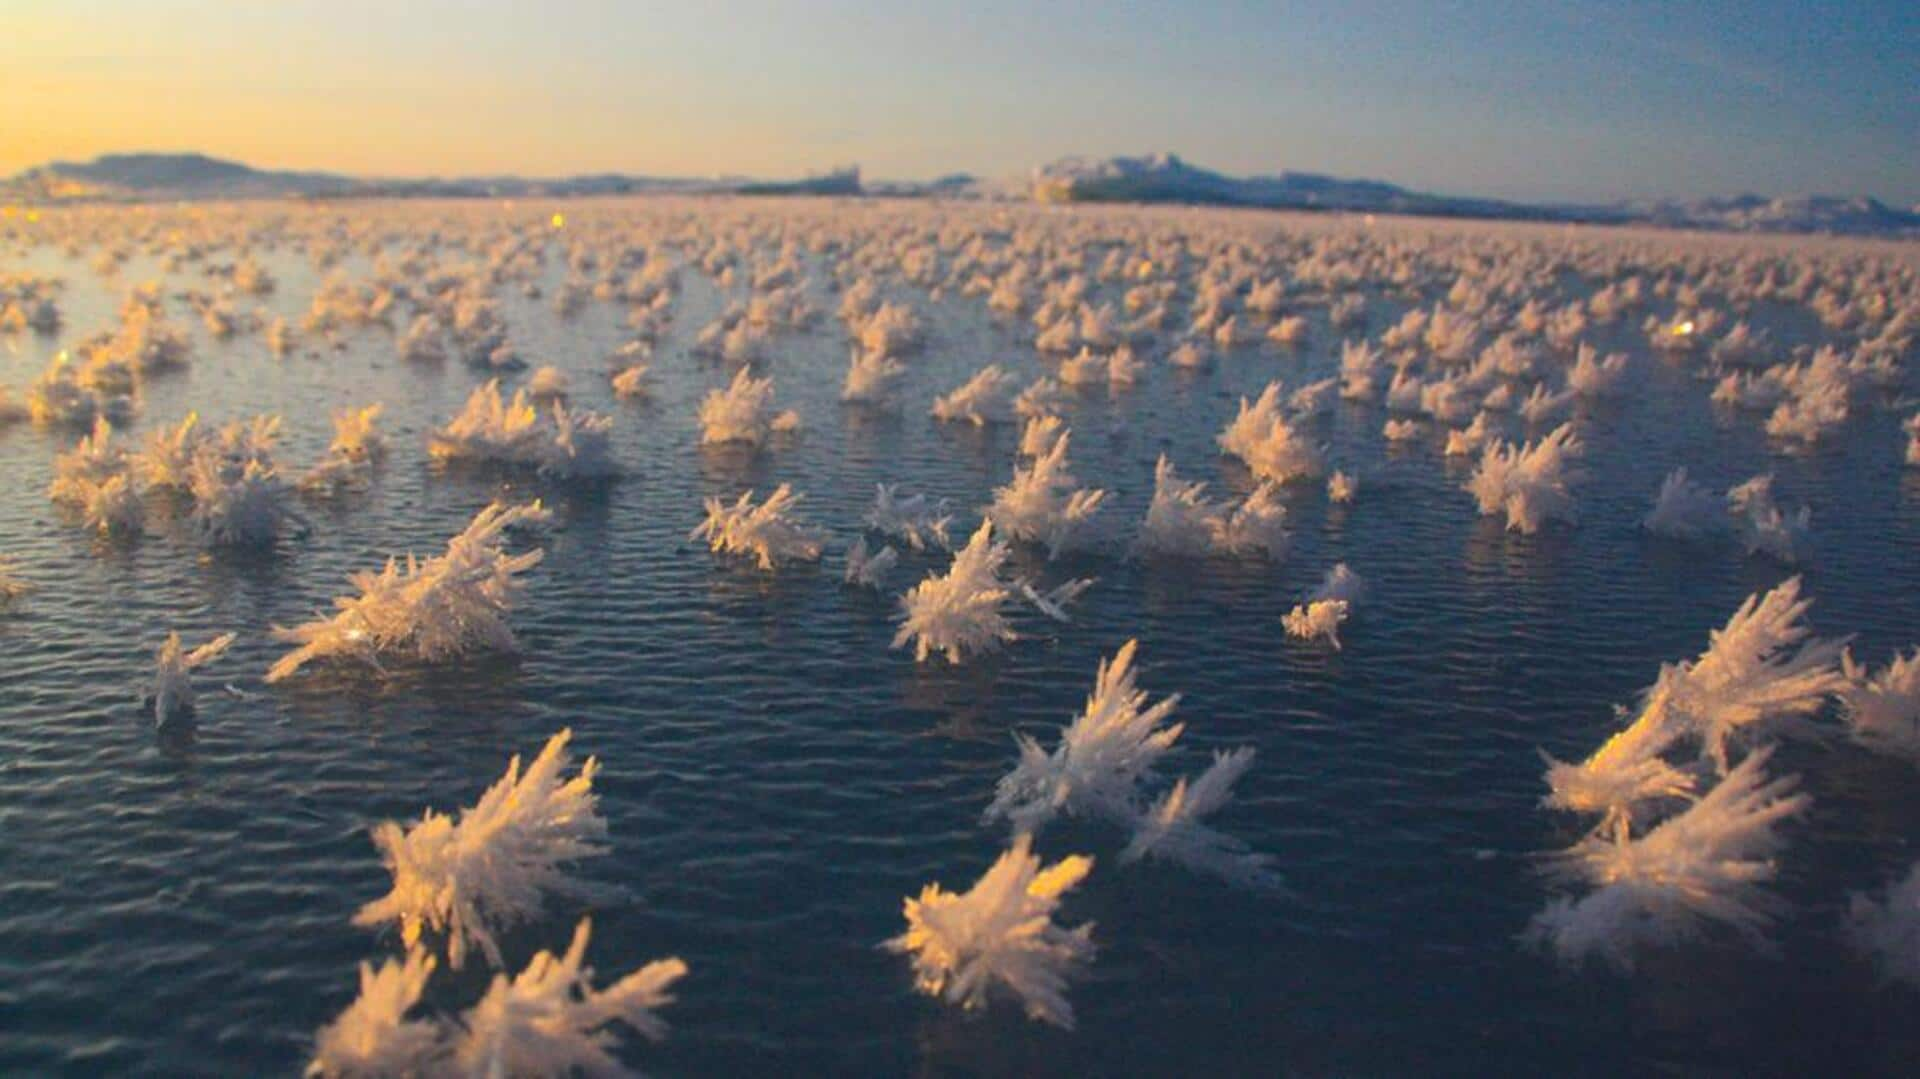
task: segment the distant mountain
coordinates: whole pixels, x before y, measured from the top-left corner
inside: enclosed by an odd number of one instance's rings
[[[850,166],[795,181],[759,181],[740,184],[734,189],[736,193],[746,195],[799,195],[854,196],[864,194],[860,171],[857,166]]]
[[[786,184],[764,183],[742,178],[658,178],[618,174],[591,174],[547,179],[512,176],[390,179],[357,177],[331,173],[267,170],[195,153],[135,153],[104,155],[88,163],[56,162],[30,169],[0,183],[0,197],[15,201],[47,202],[294,198],[590,197],[670,192],[720,192],[861,194],[858,169],[845,170]]]
[[[26,171],[0,183],[0,194],[22,201],[153,201],[201,199],[421,197],[493,197],[622,195],[668,190],[712,190],[714,181],[656,179],[612,174],[587,175],[546,180],[508,176],[496,177],[401,179],[363,178],[331,173],[256,169],[244,164],[195,153],[136,153],[105,155],[86,163],[56,162]]]
[[[45,199],[147,199],[287,197],[347,193],[360,181],[329,173],[258,170],[243,164],[198,154],[133,153],[105,155],[86,163],[56,162],[23,172],[6,182],[5,189],[16,198],[38,195]]]
[[[899,197],[926,197],[981,198],[986,193],[980,189],[981,181],[971,173],[952,173],[927,181],[863,181],[864,194]]]
[[[1920,237],[1920,207],[1904,210],[1864,197],[1809,196],[1771,199],[1753,195],[1693,201],[1628,202],[1596,205],[1532,204],[1415,192],[1386,182],[1290,171],[1271,176],[1237,178],[1187,164],[1176,155],[1164,153],[1138,157],[1064,158],[1034,170],[1027,185],[1030,197],[1043,202],[1166,202],[1276,208],[1618,224],[1758,232],[1799,232]]]
[[[1623,210],[1635,219],[1658,225],[1744,231],[1870,235],[1920,235],[1920,206],[1907,209],[1894,208],[1868,197],[1808,196],[1772,199],[1750,194],[1729,198],[1680,202],[1660,201],[1623,204]]]
[[[1100,201],[1173,202],[1257,207],[1480,216],[1558,216],[1552,209],[1481,199],[1465,199],[1417,193],[1384,181],[1340,178],[1320,174],[1288,171],[1274,176],[1237,178],[1188,164],[1174,154],[1161,153],[1146,156],[1097,159],[1069,157],[1035,169],[1030,182],[1031,197],[1044,202]]]
[[[196,153],[109,154],[86,163],[54,162],[0,181],[0,200],[33,202],[291,198],[574,197],[669,193],[921,197],[1062,202],[1143,202],[1656,226],[1754,232],[1800,232],[1920,238],[1920,206],[1903,209],[1863,197],[1809,196],[1771,199],[1755,195],[1691,201],[1643,201],[1588,205],[1545,205],[1417,192],[1388,182],[1290,171],[1268,176],[1234,177],[1189,164],[1174,154],[1100,158],[1067,157],[1035,169],[1027,177],[993,180],[957,173],[931,181],[865,182],[856,166],[785,182],[738,178],[662,178],[610,173],[543,179],[508,176],[437,179],[377,179],[322,172],[265,170]]]

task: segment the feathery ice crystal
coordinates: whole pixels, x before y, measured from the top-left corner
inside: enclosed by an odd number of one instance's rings
[[[396,343],[397,352],[403,360],[420,363],[441,363],[446,359],[445,333],[438,320],[431,313],[422,313],[414,319]]]
[[[1874,958],[1885,977],[1920,987],[1920,862],[1916,862],[1904,879],[1888,887],[1884,900],[1877,903],[1865,895],[1855,894],[1849,903],[1848,937],[1858,949]]]
[[[1018,833],[1035,833],[1058,812],[1130,823],[1136,814],[1137,788],[1181,734],[1184,724],[1161,725],[1179,705],[1178,693],[1146,708],[1147,694],[1136,687],[1133,664],[1138,641],[1129,641],[1109,660],[1101,661],[1094,690],[1081,714],[1062,731],[1056,750],[1048,754],[1031,736],[1016,734],[1020,757],[1014,769],[998,782],[995,799],[986,811],[986,820],[1007,819]]]
[[[1582,445],[1570,425],[1563,424],[1538,442],[1518,446],[1499,441],[1488,446],[1466,489],[1474,495],[1482,515],[1505,515],[1508,529],[1532,535],[1549,519],[1573,520],[1574,508],[1570,486],[1582,477],[1570,464],[1581,455]]]
[[[1663,482],[1651,511],[1643,520],[1643,527],[1652,534],[1675,539],[1697,539],[1725,530],[1728,525],[1726,505],[1723,499],[1691,481],[1684,467],[1678,467],[1669,474]]]
[[[899,554],[893,547],[884,545],[876,552],[870,551],[862,535],[848,551],[843,579],[846,584],[877,590],[881,588],[887,575],[898,562]]]
[[[1479,411],[1468,428],[1449,430],[1444,452],[1447,457],[1465,457],[1480,452],[1497,437],[1489,411]]]
[[[517,576],[540,562],[545,553],[537,549],[511,556],[502,548],[506,530],[515,525],[543,523],[551,517],[537,501],[512,508],[496,502],[482,510],[462,533],[449,540],[445,554],[420,562],[410,555],[404,566],[391,557],[381,572],[361,571],[349,578],[361,594],[336,598],[337,613],[290,629],[274,627],[274,638],[299,645],[270,668],[266,681],[279,681],[315,659],[343,656],[378,668],[382,657],[403,657],[435,664],[481,649],[511,651],[516,644],[506,618],[522,583]]]
[[[753,491],[744,492],[731,506],[715,496],[705,499],[706,519],[689,534],[689,539],[705,540],[713,551],[752,556],[762,570],[773,571],[780,563],[818,560],[822,552],[821,533],[792,516],[802,497],[791,490],[790,485],[782,484],[759,505],[752,503]]]
[[[1060,418],[1070,406],[1070,399],[1065,388],[1060,381],[1048,376],[1041,376],[1023,389],[1013,398],[1012,410],[1017,416],[1030,420],[1046,417]]]
[[[57,503],[84,504],[93,487],[127,471],[130,463],[124,449],[113,443],[114,430],[110,422],[103,417],[95,420],[90,434],[81,438],[70,450],[58,454],[54,461],[54,478],[48,488],[48,497]]]
[[[1275,561],[1284,558],[1289,548],[1285,507],[1280,503],[1278,486],[1266,481],[1240,504],[1232,505],[1205,498],[1205,483],[1182,480],[1163,453],[1155,467],[1155,492],[1134,547],[1137,554],[1194,557],[1215,553],[1232,556],[1259,555]]]
[[[964,384],[934,401],[931,414],[942,422],[964,422],[979,426],[1010,422],[1013,417],[1013,388],[1019,379],[996,365],[989,365],[979,371]]]
[[[1839,691],[1843,714],[1853,738],[1862,745],[1879,752],[1902,757],[1920,766],[1920,647],[1905,655],[1895,655],[1886,668],[1873,676],[1863,665],[1856,665],[1850,654],[1843,656],[1843,670],[1847,683]]]
[[[879,406],[891,402],[894,385],[905,373],[905,366],[887,353],[855,350],[851,354],[848,371],[842,388],[841,401]]]
[[[193,501],[188,524],[203,543],[213,547],[270,546],[279,535],[283,524],[295,515],[287,500],[291,490],[280,478],[271,461],[261,457],[236,457],[204,452],[195,456],[189,475],[189,488]]]
[[[1136,550],[1145,554],[1200,555],[1211,551],[1215,536],[1224,526],[1228,506],[1204,498],[1205,483],[1181,480],[1163,453],[1156,463],[1155,492],[1136,544]]]
[[[1049,416],[1060,417],[1070,408],[1072,400],[1062,382],[1052,377],[1043,375],[1037,378],[1013,397],[1012,408],[1015,415],[1029,420]]]
[[[549,411],[543,415],[532,402],[525,387],[516,391],[510,401],[502,400],[497,378],[473,390],[459,415],[429,437],[429,454],[436,462],[466,462],[536,469],[544,474],[562,478],[604,476],[615,470],[609,454],[611,419],[591,413],[570,411],[557,400],[549,403]]]
[[[54,462],[54,479],[47,490],[51,500],[78,510],[89,528],[105,536],[135,536],[144,528],[145,508],[133,469],[134,462],[124,450],[113,443],[113,430],[108,420],[103,416],[96,418],[91,435],[82,438],[73,449],[57,455]]]
[[[365,483],[377,463],[384,459],[386,452],[385,440],[374,425],[384,407],[376,403],[362,408],[341,410],[334,414],[335,436],[322,460],[301,480],[301,487],[309,492],[336,493]]]
[[[985,511],[986,518],[1012,540],[1045,544],[1051,558],[1077,543],[1091,518],[1097,513],[1105,498],[1104,490],[1079,488],[1065,460],[1071,434],[1063,431],[1046,453],[1025,468],[1017,466],[1011,483],[995,489],[993,501]]]
[[[1788,514],[1775,500],[1772,491],[1773,475],[1763,473],[1729,490],[1726,496],[1727,505],[1733,516],[1736,533],[1749,554],[1764,554],[1784,564],[1792,565],[1801,560],[1807,550],[1811,511],[1805,505]]]
[[[1267,332],[1267,339],[1274,344],[1291,347],[1303,344],[1306,340],[1308,333],[1308,323],[1304,316],[1296,316],[1283,317],[1274,322]]]
[[[1350,504],[1357,495],[1359,487],[1358,479],[1343,471],[1336,470],[1328,477],[1327,492],[1329,501],[1336,504]]]
[[[1066,612],[1066,608],[1096,582],[1091,579],[1070,580],[1043,594],[1038,591],[1030,580],[1022,579],[1014,582],[1014,587],[1039,613],[1057,622],[1065,624],[1072,622]]]
[[[1238,415],[1216,438],[1223,453],[1240,458],[1257,477],[1283,484],[1299,479],[1316,478],[1325,472],[1322,448],[1308,441],[1281,413],[1280,395],[1284,387],[1277,381],[1269,384],[1255,402],[1241,399]]]
[[[1104,385],[1108,382],[1109,362],[1105,354],[1093,352],[1091,348],[1083,347],[1077,355],[1062,362],[1059,371],[1060,381],[1068,386],[1081,387],[1096,385]]]
[[[1723,925],[1758,943],[1780,907],[1777,899],[1761,887],[1776,875],[1772,857],[1782,844],[1774,825],[1807,809],[1809,798],[1794,792],[1797,776],[1769,780],[1764,771],[1771,747],[1755,751],[1696,801],[1636,839],[1626,818],[1617,818],[1610,829],[1598,830],[1556,857],[1555,870],[1560,880],[1592,886],[1587,895],[1554,899],[1534,920],[1527,937],[1572,964],[1596,957],[1630,970],[1640,950],[1677,945],[1699,936],[1711,924]]]
[[[1281,494],[1277,484],[1269,481],[1263,483],[1229,512],[1215,540],[1216,549],[1237,557],[1258,555],[1277,562],[1285,557],[1290,545],[1290,537],[1286,529],[1286,511],[1280,500]]]
[[[605,823],[598,813],[591,785],[599,765],[589,756],[575,777],[567,778],[569,729],[552,736],[537,758],[522,772],[520,755],[513,756],[504,776],[456,818],[429,810],[410,828],[389,820],[376,825],[372,835],[393,878],[392,892],[358,911],[353,922],[364,927],[399,922],[403,943],[411,949],[426,931],[444,935],[451,967],[462,968],[469,946],[477,945],[496,969],[504,964],[494,933],[541,916],[548,893],[591,899],[598,890],[568,875],[567,865],[604,852]]]
[[[1802,620],[1813,600],[1800,598],[1801,578],[1795,577],[1765,594],[1750,596],[1721,629],[1711,632],[1708,649],[1692,662],[1681,665],[1673,689],[1672,706],[1688,720],[1701,740],[1704,753],[1725,773],[1728,761],[1728,741],[1737,732],[1751,732],[1767,724],[1806,717],[1819,709],[1827,697],[1846,688],[1846,679],[1838,665],[1845,642],[1810,639],[1811,631]]]
[[[753,379],[748,369],[742,367],[727,388],[711,390],[700,404],[699,417],[703,430],[701,442],[706,445],[739,442],[756,447],[766,442],[773,433],[793,431],[799,427],[799,415],[791,410],[774,415],[772,408],[773,386],[772,379]]]
[[[1144,858],[1165,860],[1238,883],[1266,887],[1278,886],[1279,878],[1270,868],[1271,856],[1252,852],[1243,841],[1214,829],[1201,822],[1231,802],[1233,787],[1252,764],[1255,750],[1245,747],[1226,752],[1215,752],[1212,764],[1190,785],[1184,776],[1134,822],[1132,837],[1119,858],[1123,864]]]
[[[1168,362],[1172,366],[1186,370],[1202,370],[1212,363],[1212,355],[1203,339],[1188,339],[1177,346],[1169,353]]]
[[[1810,445],[1821,441],[1848,421],[1851,378],[1845,361],[1832,346],[1824,346],[1806,365],[1796,365],[1783,372],[1781,382],[1785,397],[1769,416],[1765,428],[1770,436]]]
[[[134,455],[131,464],[135,473],[151,488],[185,492],[189,489],[193,460],[210,437],[200,423],[197,412],[190,412],[174,426],[161,426],[149,435],[145,449]],[[255,434],[271,434],[266,429],[257,429]],[[263,451],[271,447],[256,447]]]
[[[1068,429],[1066,423],[1060,416],[1051,414],[1039,414],[1029,418],[1023,428],[1019,453],[1021,457],[1037,458],[1045,455]]]
[[[952,893],[933,883],[903,905],[908,932],[885,943],[890,950],[910,954],[919,990],[970,1010],[986,1007],[992,991],[1002,986],[1020,1000],[1031,1018],[1072,1030],[1075,1016],[1066,995],[1067,984],[1094,955],[1090,923],[1068,930],[1053,922],[1063,895],[1085,879],[1094,864],[1088,856],[1073,855],[1043,869],[1028,836],[1021,835],[966,893]]]
[[[1737,733],[1761,729],[1769,722],[1802,717],[1816,711],[1830,693],[1848,693],[1848,677],[1834,667],[1841,643],[1807,640],[1810,631],[1799,621],[1812,602],[1799,600],[1797,578],[1766,594],[1749,597],[1723,628],[1711,634],[1709,649],[1693,662],[1664,665],[1654,684],[1646,690],[1635,718],[1584,761],[1573,765],[1547,757],[1547,807],[1603,816],[1602,830],[1631,822],[1638,810],[1692,797],[1698,777],[1669,758],[1686,739],[1698,739],[1701,755],[1726,772],[1729,740]]]
[[[344,409],[335,413],[333,419],[335,434],[328,448],[328,455],[363,462],[377,461],[386,455],[385,439],[375,425],[383,410],[383,405],[376,403],[365,407]]]
[[[387,1077],[426,1074],[444,1050],[441,1026],[430,1020],[406,1018],[417,1006],[437,961],[420,949],[412,949],[403,961],[385,960],[377,970],[365,961],[359,965],[360,995],[316,1036],[316,1050],[305,1074],[316,1079],[383,1079]]]
[[[862,518],[864,526],[889,537],[901,540],[915,552],[935,548],[945,550],[951,547],[948,531],[952,517],[946,500],[930,501],[925,494],[902,497],[897,494],[897,484],[877,484],[874,503]]]
[[[1562,762],[1548,756],[1546,779],[1550,789],[1542,804],[1571,812],[1604,815],[1603,828],[1631,818],[1637,805],[1664,799],[1681,799],[1691,796],[1695,779],[1664,759],[1687,733],[1686,718],[1673,707],[1674,688],[1683,676],[1678,666],[1664,666],[1656,683],[1646,691],[1639,713],[1631,723],[1608,738],[1597,751],[1580,763]]]
[[[536,399],[566,398],[570,391],[570,377],[563,371],[551,364],[537,368],[529,379],[526,387],[530,396]]]
[[[1611,354],[1603,359],[1599,358],[1596,350],[1591,345],[1581,344],[1578,350],[1575,363],[1568,373],[1568,386],[1571,391],[1582,398],[1598,398],[1616,396],[1626,373],[1628,358],[1625,354]]]
[[[620,1022],[656,1042],[666,1035],[666,1025],[655,1012],[674,1001],[668,990],[687,970],[679,958],[655,961],[608,987],[596,990],[584,961],[591,923],[582,919],[564,956],[539,951],[517,977],[497,973],[484,997],[460,1018],[407,1018],[417,1007],[436,963],[416,948],[402,962],[387,961],[377,970],[362,962],[360,969],[360,996],[316,1036],[316,1052],[305,1074],[316,1079],[382,1079],[401,1076],[513,1076],[627,1075],[611,1053],[619,1044],[610,1027]]]
[[[649,393],[648,376],[651,369],[648,363],[635,363],[621,369],[611,376],[611,387],[615,395],[622,400],[635,400],[646,397]]]
[[[861,345],[867,352],[882,355],[897,355],[917,347],[922,343],[924,332],[920,319],[913,309],[903,304],[884,302],[863,319],[856,320],[852,328]]]
[[[191,682],[191,672],[221,655],[235,639],[235,633],[226,633],[189,652],[184,651],[178,632],[171,632],[156,653],[156,668],[152,691],[145,701],[158,726],[192,717],[195,709],[195,695]]]
[[[110,391],[83,383],[68,354],[64,351],[56,355],[28,393],[27,408],[32,422],[44,426],[86,427],[103,418],[119,422],[128,418],[133,410],[133,402],[125,391],[131,387],[116,387]]]
[[[933,652],[942,652],[950,663],[958,665],[970,654],[995,651],[1004,642],[1017,638],[1003,610],[1013,588],[1000,572],[1011,551],[1009,546],[992,538],[993,523],[986,519],[955,557],[946,575],[930,575],[900,598],[900,625],[890,645],[896,649],[913,641],[917,663],[926,661]]]
[[[608,1027],[620,1022],[655,1043],[666,1037],[667,1026],[656,1012],[675,1001],[669,990],[689,969],[680,958],[655,960],[607,987],[594,989],[592,969],[584,964],[591,923],[582,919],[564,956],[539,951],[518,975],[496,974],[485,997],[462,1016],[459,1030],[452,1035],[452,1054],[461,1074],[475,1076],[527,1076],[618,1075],[626,1073],[610,1053],[619,1043]]]
[[[1317,589],[1283,617],[1283,627],[1290,636],[1307,640],[1326,639],[1337,652],[1342,648],[1337,631],[1347,618],[1364,589],[1364,581],[1342,561],[1330,569]]]
[[[198,425],[198,415],[189,413],[178,425],[154,432],[145,451],[136,455],[131,463],[152,487],[184,493],[192,499],[187,523],[198,538],[209,546],[271,546],[287,520],[299,520],[289,503],[290,489],[280,478],[273,456],[282,421],[278,415],[262,415],[228,424],[213,433]]]

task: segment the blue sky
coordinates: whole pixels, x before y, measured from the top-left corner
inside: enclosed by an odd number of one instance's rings
[[[465,1],[1,0],[0,171],[118,149],[195,149],[261,164],[396,175],[618,171],[658,174],[794,174],[850,162],[879,177],[1017,173],[1062,154],[1173,152],[1235,174],[1295,169],[1387,179],[1423,189],[1543,200],[1822,191],[1920,203],[1920,3],[1242,3],[776,2]]]

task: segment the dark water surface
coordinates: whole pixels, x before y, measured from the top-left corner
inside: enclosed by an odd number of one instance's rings
[[[633,896],[596,914],[591,960],[606,979],[670,953],[688,961],[666,1044],[632,1046],[629,1061],[658,1074],[1826,1074],[1897,1073],[1920,1060],[1920,997],[1886,985],[1837,936],[1849,892],[1884,886],[1916,858],[1920,788],[1911,766],[1835,744],[1788,746],[1776,767],[1803,772],[1815,808],[1787,832],[1777,957],[1711,944],[1651,958],[1632,977],[1563,970],[1515,941],[1547,896],[1534,855],[1575,839],[1575,822],[1541,811],[1540,751],[1584,756],[1661,663],[1695,654],[1744,597],[1794,572],[1723,545],[1688,549],[1635,529],[1663,475],[1677,463],[1715,490],[1771,468],[1783,499],[1812,505],[1818,554],[1805,568],[1818,632],[1856,635],[1856,653],[1876,664],[1920,637],[1920,473],[1900,467],[1899,411],[1866,408],[1832,444],[1809,456],[1776,456],[1754,422],[1715,415],[1705,385],[1614,330],[1594,341],[1635,350],[1634,392],[1589,414],[1580,524],[1522,538],[1479,516],[1435,440],[1388,451],[1379,407],[1342,404],[1325,422],[1334,462],[1362,477],[1356,504],[1331,508],[1317,489],[1292,498],[1293,553],[1284,564],[1141,565],[1084,555],[1045,571],[1098,577],[1074,619],[959,670],[890,650],[892,599],[843,589],[837,564],[878,481],[953,499],[963,532],[1010,469],[1019,430],[941,428],[926,405],[989,359],[1032,377],[1043,363],[975,300],[914,298],[933,328],[890,417],[837,403],[847,344],[836,320],[774,341],[764,367],[806,430],[754,459],[698,447],[697,400],[730,373],[685,351],[724,300],[710,280],[689,271],[647,403],[614,402],[603,376],[622,312],[601,303],[562,321],[545,301],[509,296],[506,314],[519,353],[573,374],[575,403],[616,415],[617,483],[570,489],[431,469],[422,446],[482,375],[400,362],[385,329],[348,332],[342,349],[272,359],[258,335],[214,343],[179,302],[168,313],[196,334],[191,370],[150,380],[132,438],[197,409],[208,422],[283,411],[283,462],[302,468],[327,444],[331,409],[380,400],[393,454],[370,492],[307,511],[314,529],[262,555],[205,554],[164,526],[133,544],[97,543],[46,501],[53,453],[71,439],[22,424],[0,434],[0,541],[39,589],[0,625],[0,1074],[292,1074],[355,989],[354,964],[394,948],[348,919],[388,886],[368,826],[463,805],[562,726],[605,765],[597,784],[613,852],[581,870]],[[1292,894],[1250,895],[1171,867],[1117,867],[1122,835],[1079,823],[1047,831],[1043,852],[1094,854],[1095,874],[1065,903],[1064,921],[1094,920],[1100,956],[1074,993],[1077,1033],[1030,1024],[1013,1006],[970,1017],[914,993],[905,961],[875,946],[902,929],[901,899],[932,879],[962,889],[999,853],[1005,835],[978,822],[1020,729],[1051,736],[1082,705],[1100,658],[1138,636],[1146,689],[1185,694],[1175,770],[1198,771],[1210,749],[1252,744],[1259,757],[1220,825],[1276,858]],[[270,626],[302,621],[391,553],[432,552],[501,493],[545,496],[557,517],[515,622],[522,654],[382,677],[323,667],[269,688]],[[1071,414],[1076,472],[1113,492],[1103,516],[1130,529],[1147,507],[1157,455],[1231,493],[1249,482],[1212,444],[1241,396],[1278,377],[1295,386],[1338,367],[1322,310],[1309,348],[1246,347],[1199,375],[1155,363],[1137,390],[1082,395]],[[703,497],[785,482],[805,493],[804,515],[833,533],[826,562],[769,577],[687,543]],[[159,272],[142,256],[103,282],[80,260],[45,249],[31,268],[66,278],[61,338],[17,337],[0,356],[0,380],[22,391],[59,345],[109,325],[124,289]],[[231,629],[240,641],[207,672],[192,736],[161,739],[138,708],[156,642],[174,627],[192,642]],[[1280,616],[1339,559],[1372,586],[1337,652],[1285,640]],[[303,259],[264,256],[282,285],[265,303],[297,323],[318,281]],[[508,935],[509,960],[564,945],[578,910]],[[428,1003],[463,1007],[488,976],[476,967],[435,981]],[[890,583],[897,592],[945,561],[909,555]],[[190,263],[168,290],[203,283]],[[1377,301],[1372,331],[1399,308]]]

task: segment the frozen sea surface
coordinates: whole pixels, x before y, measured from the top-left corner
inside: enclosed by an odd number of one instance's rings
[[[1815,809],[1787,832],[1778,956],[1710,944],[1650,959],[1632,976],[1565,970],[1515,940],[1547,896],[1535,855],[1575,839],[1575,823],[1540,810],[1542,748],[1564,758],[1590,752],[1661,662],[1691,656],[1743,598],[1791,575],[1768,560],[1650,540],[1635,524],[1674,464],[1715,490],[1771,469],[1784,499],[1811,504],[1819,554],[1805,569],[1820,633],[1849,634],[1874,662],[1920,638],[1920,472],[1900,468],[1899,410],[1867,410],[1818,453],[1780,457],[1751,419],[1729,425],[1689,372],[1654,359],[1626,324],[1588,339],[1636,355],[1628,397],[1591,411],[1580,523],[1522,538],[1479,516],[1435,439],[1389,450],[1379,406],[1339,405],[1324,429],[1335,463],[1362,476],[1358,502],[1335,508],[1315,489],[1291,498],[1294,547],[1287,562],[1143,567],[1104,557],[1070,557],[1063,570],[1099,578],[1068,625],[959,670],[890,650],[892,598],[843,589],[836,566],[878,481],[953,499],[963,533],[1010,470],[1019,430],[940,427],[926,405],[991,359],[1030,378],[1044,369],[1029,340],[970,300],[902,292],[930,321],[929,349],[910,360],[898,416],[871,415],[836,401],[848,351],[837,320],[774,339],[764,367],[806,430],[758,457],[698,447],[697,400],[730,373],[687,349],[726,298],[710,278],[688,271],[645,403],[615,402],[604,377],[623,311],[598,302],[563,320],[546,300],[504,293],[512,341],[523,358],[570,372],[576,403],[614,414],[618,482],[569,489],[430,467],[423,440],[484,376],[466,367],[405,364],[382,328],[276,361],[255,334],[217,343],[177,301],[168,313],[196,336],[191,369],[149,381],[133,437],[196,409],[209,421],[284,412],[283,461],[310,462],[326,444],[332,409],[379,400],[394,453],[370,491],[309,512],[313,530],[260,556],[206,555],[164,528],[131,545],[97,543],[46,501],[52,456],[68,439],[22,424],[0,434],[0,545],[40,587],[20,613],[0,619],[0,1074],[292,1074],[354,989],[353,966],[393,947],[348,919],[387,886],[368,826],[470,803],[516,753],[571,725],[579,752],[596,754],[612,852],[582,870],[633,895],[596,913],[592,963],[608,976],[673,953],[690,963],[664,1045],[632,1045],[628,1060],[657,1074],[1892,1074],[1920,1059],[1915,991],[1886,986],[1836,937],[1849,892],[1884,886],[1915,859],[1920,790],[1913,768],[1845,745],[1789,745],[1776,768],[1803,772]],[[1006,839],[978,821],[1020,731],[1050,732],[1080,708],[1098,661],[1137,635],[1146,689],[1185,694],[1179,770],[1197,770],[1204,749],[1253,745],[1260,755],[1221,824],[1276,859],[1292,894],[1252,895],[1170,867],[1115,867],[1121,839],[1105,827],[1060,826],[1042,837],[1045,854],[1094,853],[1097,871],[1067,902],[1065,921],[1094,920],[1100,956],[1074,993],[1077,1033],[1031,1024],[1013,1007],[967,1016],[914,993],[905,962],[875,946],[901,930],[900,900],[931,880],[966,886]],[[268,688],[269,627],[302,621],[391,553],[431,552],[501,494],[547,497],[557,520],[515,621],[522,653],[389,677],[323,668]],[[1197,375],[1154,362],[1138,389],[1080,395],[1071,411],[1075,471],[1113,492],[1104,516],[1132,525],[1146,509],[1157,455],[1231,493],[1249,482],[1212,444],[1239,399],[1279,376],[1293,387],[1337,369],[1337,340],[1319,308],[1305,349],[1247,346]],[[782,482],[806,493],[805,515],[832,533],[827,562],[769,577],[686,542],[703,498]],[[0,381],[23,390],[59,345],[110,325],[126,287],[157,276],[174,290],[205,284],[194,261],[167,275],[145,254],[104,280],[80,256],[42,247],[24,267],[66,279],[60,337],[16,336],[0,354]],[[240,641],[200,679],[200,717],[191,735],[159,738],[137,704],[155,643],[172,627],[192,642],[231,629]],[[1372,586],[1338,653],[1284,639],[1280,616],[1341,559]],[[281,287],[263,303],[297,323],[320,278],[302,256],[261,253]],[[510,957],[565,943],[571,910],[507,937]],[[1802,312],[1757,312],[1788,343],[1817,328]],[[470,1000],[486,971],[436,981],[430,999]],[[910,555],[890,583],[901,590],[944,560]],[[1376,296],[1369,328],[1375,335],[1407,304]],[[565,273],[556,249],[546,265],[548,295]]]

